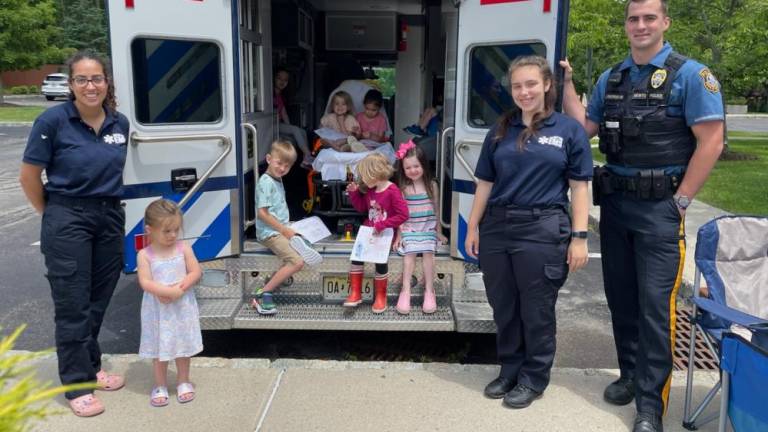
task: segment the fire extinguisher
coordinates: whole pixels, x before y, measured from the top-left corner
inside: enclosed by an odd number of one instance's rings
[[[403,20],[401,20],[400,29],[400,38],[398,44],[398,51],[402,52],[407,51],[407,42],[408,24]]]

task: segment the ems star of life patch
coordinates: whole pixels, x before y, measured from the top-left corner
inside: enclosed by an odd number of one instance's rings
[[[720,84],[708,68],[704,68],[698,73],[701,78],[704,86],[709,92],[714,93],[718,93],[720,88]]]

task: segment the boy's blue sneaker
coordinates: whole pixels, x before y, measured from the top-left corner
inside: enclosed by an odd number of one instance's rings
[[[256,309],[259,314],[266,315],[271,315],[277,313],[277,309],[273,300],[273,296],[271,292],[264,292],[261,287],[256,293],[256,298],[252,300],[251,305]]]

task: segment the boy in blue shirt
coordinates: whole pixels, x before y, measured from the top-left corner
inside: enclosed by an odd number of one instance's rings
[[[303,268],[304,261],[297,251],[292,247],[292,239],[297,233],[287,225],[289,221],[289,212],[286,201],[282,177],[289,172],[297,157],[296,151],[291,144],[283,140],[277,140],[272,143],[270,151],[266,158],[268,167],[257,183],[256,199],[257,215],[256,228],[257,240],[272,251],[284,264],[270,279],[264,286],[256,291],[256,298],[252,300],[251,304],[260,314],[269,315],[277,312],[271,293],[285,280]]]

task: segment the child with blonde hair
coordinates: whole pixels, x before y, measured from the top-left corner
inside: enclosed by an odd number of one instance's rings
[[[321,126],[332,129],[346,136],[348,138],[331,141],[324,140],[322,141],[332,148],[339,151],[351,151],[351,145],[349,141],[356,142],[360,134],[360,125],[356,119],[354,113],[354,106],[351,96],[346,91],[338,91],[333,96],[327,112],[320,120]]]
[[[374,228],[376,234],[387,228],[397,229],[408,217],[408,207],[398,187],[389,180],[393,173],[393,169],[386,157],[378,153],[372,153],[360,161],[357,166],[358,175],[368,191],[363,192],[358,184],[354,182],[350,183],[346,189],[353,207],[359,212],[368,213],[363,225]],[[387,306],[388,263],[381,264],[377,263],[374,281],[374,302],[372,308],[373,313],[381,313],[385,311]],[[352,261],[349,270],[350,294],[343,304],[347,307],[357,307],[362,301],[363,262]]]
[[[168,361],[175,359],[177,371],[177,401],[185,404],[195,399],[195,390],[190,381],[190,371],[191,357],[203,350],[197,302],[192,288],[202,276],[201,268],[190,246],[181,240],[182,212],[176,203],[165,199],[158,199],[149,204],[144,215],[145,231],[150,245],[139,251],[137,259],[138,282],[144,292],[141,307],[141,336],[139,353],[141,357],[153,359],[154,380],[155,384],[150,396],[150,404],[156,408],[168,405],[167,375]]]
[[[320,256],[317,252],[306,244],[302,238],[289,226],[289,211],[287,206],[282,178],[288,173],[297,158],[296,150],[289,142],[282,140],[277,140],[272,143],[270,151],[266,157],[268,166],[265,174],[260,177],[257,184],[257,213],[256,230],[257,240],[272,251],[284,264],[269,280],[265,285],[257,290],[251,304],[260,314],[267,315],[275,314],[277,310],[273,298],[273,291],[284,281],[294,274],[302,269],[306,261],[313,263]]]

